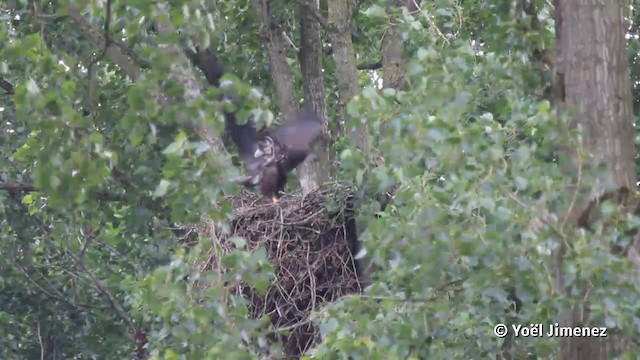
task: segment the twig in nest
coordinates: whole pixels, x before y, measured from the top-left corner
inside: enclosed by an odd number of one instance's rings
[[[285,353],[294,356],[303,353],[317,341],[318,333],[313,322],[314,314],[323,303],[330,302],[349,294],[358,293],[360,289],[351,252],[351,242],[357,241],[357,234],[344,225],[349,219],[349,212],[339,209],[328,211],[325,205],[326,199],[334,199],[342,190],[346,190],[344,196],[351,198],[349,188],[333,183],[307,195],[287,194],[276,205],[260,199],[260,195],[245,191],[228,198],[236,209],[232,227],[234,233],[223,236],[212,237],[213,247],[227,250],[231,247],[225,240],[230,236],[240,236],[246,239],[249,251],[262,247],[266,249],[268,258],[275,271],[275,279],[265,294],[260,294],[245,284],[229,284],[230,291],[243,294],[249,302],[251,316],[257,318],[265,315],[270,317],[274,335],[282,341]],[[221,266],[220,254],[213,254],[204,269]],[[282,333],[286,330],[292,331],[286,335]]]

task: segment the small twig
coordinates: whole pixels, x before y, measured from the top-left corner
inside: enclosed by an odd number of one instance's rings
[[[457,12],[459,21],[458,28],[455,33],[453,33],[451,37],[454,38],[456,38],[460,32],[463,26],[464,18],[461,10],[459,5],[455,5],[455,8]]]
[[[68,305],[75,308],[94,309],[104,309],[103,307],[97,306],[81,303],[75,303],[68,300],[56,289],[49,283],[51,290],[55,292],[55,294],[51,292],[46,289],[32,278],[23,266],[14,261],[11,261],[12,266],[13,266],[26,278],[28,282],[44,295],[52,299]]]
[[[45,351],[41,334],[40,323],[38,320],[37,325],[37,334],[39,345],[40,345],[41,353],[40,359],[43,360],[45,359]]]
[[[285,39],[292,47],[296,52],[298,52],[300,51],[298,46],[296,46],[296,45],[291,38],[287,35],[285,31],[283,29],[282,34],[282,35]]]
[[[417,0],[411,0],[416,8],[422,14],[429,24],[444,41],[448,44],[450,43],[449,39],[444,34],[430,18],[427,12],[423,10],[420,6],[416,1]]]
[[[4,190],[12,194],[38,191],[34,184],[18,183],[0,183],[0,190]],[[102,191],[96,191],[95,194],[97,200],[104,201],[122,201],[127,200],[125,196],[121,194],[113,193]]]
[[[131,332],[134,334],[136,333],[137,329],[133,321],[110,290],[99,280],[95,274],[92,269],[87,266],[82,259],[80,259],[72,253],[68,251],[68,254],[85,273],[92,281],[102,294],[107,298],[110,303],[113,310],[118,314],[120,318],[126,322],[129,327]]]

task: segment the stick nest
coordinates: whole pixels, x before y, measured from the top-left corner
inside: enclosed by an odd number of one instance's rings
[[[334,301],[343,296],[361,291],[353,255],[357,235],[351,205],[353,197],[348,187],[332,183],[308,195],[286,195],[276,204],[251,192],[244,191],[228,198],[236,211],[231,224],[231,231],[221,236],[213,224],[208,224],[205,233],[221,251],[213,251],[204,268],[225,272],[219,257],[231,248],[228,238],[239,236],[245,238],[249,251],[262,247],[267,250],[268,258],[275,270],[275,278],[264,297],[244,283],[234,288],[250,302],[249,311],[252,318],[259,318],[267,314],[274,329],[272,340],[281,342],[284,358],[297,359],[316,344],[320,338],[318,329],[310,320],[311,313],[320,309],[323,303]]]

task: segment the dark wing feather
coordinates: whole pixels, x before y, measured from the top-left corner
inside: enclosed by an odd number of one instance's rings
[[[258,136],[255,128],[250,120],[242,125],[237,124],[235,113],[227,113],[225,116],[225,121],[228,135],[236,146],[239,154],[245,163],[248,171],[252,176],[257,170],[261,161],[253,156],[258,148],[257,141]]]
[[[234,113],[228,113],[224,115],[228,134],[238,149],[240,155],[244,160],[248,157],[252,158],[257,148],[257,132],[250,120],[247,123],[242,125],[237,124],[236,117]]]
[[[287,160],[285,164],[286,172],[295,168],[306,159],[307,155],[310,153],[313,142],[322,132],[322,126],[321,121],[312,111],[303,111],[295,114],[292,119],[276,127],[270,131],[271,135],[280,143],[284,145],[287,149]]]

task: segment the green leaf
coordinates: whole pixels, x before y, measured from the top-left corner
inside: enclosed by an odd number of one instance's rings
[[[57,189],[60,186],[61,182],[59,178],[55,175],[53,175],[49,177],[49,184],[53,189]]]
[[[429,55],[427,50],[423,48],[419,48],[417,52],[417,54],[418,60],[422,61],[426,59],[428,56]]]
[[[187,138],[187,134],[181,131],[176,137],[174,141],[168,146],[163,150],[163,154],[166,155],[180,153],[183,151],[186,144]]]
[[[348,103],[346,108],[347,112],[347,114],[351,117],[358,117],[360,114],[358,101],[353,100]]]
[[[31,194],[28,194],[24,195],[21,201],[24,204],[30,204],[34,202],[33,195]]]
[[[371,17],[374,18],[381,18],[386,16],[386,12],[384,8],[378,5],[372,5],[363,12],[365,16]]]
[[[396,93],[396,90],[392,88],[384,88],[383,91],[383,95],[386,97],[394,97]]]
[[[154,197],[161,197],[165,196],[171,183],[170,181],[163,179],[162,179],[154,191],[153,196]]]
[[[141,86],[132,86],[129,90],[127,95],[129,104],[132,108],[132,110],[136,111],[140,111],[145,109],[146,104],[147,96],[146,90]]]
[[[551,105],[549,101],[548,100],[544,100],[537,103],[537,110],[540,115],[548,115],[550,111]]]
[[[528,182],[525,178],[518,176],[515,177],[516,186],[521,190],[526,190],[528,186]]]
[[[236,236],[234,236],[229,239],[229,240],[235,247],[240,249],[245,248],[246,244],[246,240],[242,237]]]
[[[378,97],[378,94],[376,89],[372,87],[366,87],[363,91],[362,93],[364,98],[367,99],[372,99]]]

